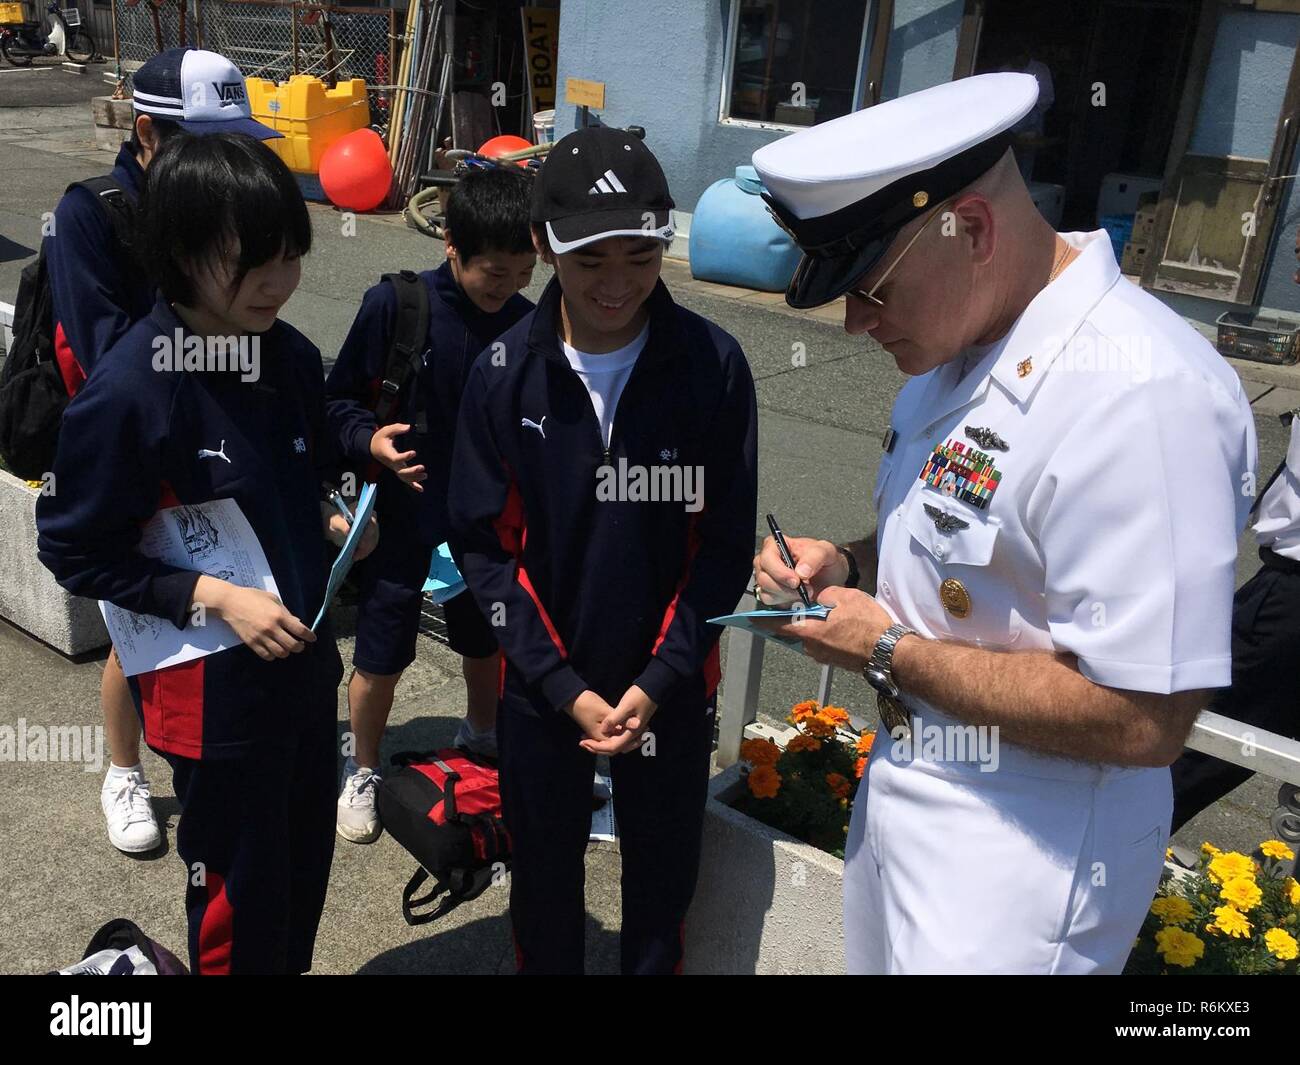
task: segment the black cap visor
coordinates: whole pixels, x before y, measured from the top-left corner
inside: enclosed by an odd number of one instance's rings
[[[838,255],[804,254],[787,289],[786,300],[789,306],[799,309],[811,309],[831,302],[848,291],[881,260],[898,231],[893,231],[868,241],[860,247]]]

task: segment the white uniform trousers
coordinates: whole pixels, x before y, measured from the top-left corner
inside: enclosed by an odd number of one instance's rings
[[[1103,767],[1045,757],[1002,742],[998,769],[981,773],[977,764],[891,758],[892,741],[881,729],[855,803],[846,850],[844,905],[847,969],[854,974],[917,973],[1120,973],[1159,883],[1173,807],[1169,769]]]

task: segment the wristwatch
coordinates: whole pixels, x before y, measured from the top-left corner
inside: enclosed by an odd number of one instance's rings
[[[846,588],[855,589],[859,586],[860,578],[860,572],[855,557],[850,549],[843,545],[835,545],[837,551],[844,559],[848,568],[848,574],[843,584]]]
[[[910,715],[899,699],[900,692],[892,673],[892,656],[897,643],[906,635],[918,635],[914,629],[895,623],[885,630],[874,646],[868,661],[863,668],[863,674],[867,682],[877,691],[877,708],[882,722],[890,734],[901,728],[905,734],[910,734]]]

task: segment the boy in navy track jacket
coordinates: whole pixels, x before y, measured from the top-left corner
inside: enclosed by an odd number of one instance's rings
[[[326,421],[319,350],[275,315],[298,283],[300,255],[311,246],[310,222],[292,174],[270,151],[246,136],[219,134],[169,141],[150,168],[142,200],[143,238],[161,282],[162,298],[95,367],[66,412],[55,465],[55,492],[38,500],[39,557],[64,588],[187,629],[213,615],[228,623],[242,642],[226,650],[128,678],[149,745],[170,762],[181,811],[176,848],[185,865],[191,967],[195,973],[302,972],[309,968],[332,856],[337,691],[342,669],[327,617],[314,635],[307,626],[324,600],[327,570],[319,475],[337,464]],[[175,568],[138,552],[142,526],[161,508],[221,499],[235,500],[262,546],[280,595],[231,584],[220,575]],[[207,342],[215,336],[248,345],[252,360],[235,359]],[[335,543],[347,532],[337,515],[328,524]]]
[[[623,864],[622,969],[630,973],[676,972],[682,963],[682,925],[697,873],[718,673],[718,629],[705,619],[733,609],[748,580],[753,552],[756,502],[756,407],[751,371],[737,342],[720,328],[675,304],[658,277],[672,204],[659,164],[641,143],[622,131],[600,128],[577,131],[556,144],[539,176],[533,206],[535,240],[558,272],[534,311],[477,358],[466,386],[453,465],[450,505],[467,581],[506,655],[498,725],[504,815],[512,838],[511,910],[520,972],[581,972],[583,961],[583,855],[589,831],[594,754],[610,754]]]
[[[375,800],[380,743],[400,675],[414,659],[423,587],[434,549],[449,537],[446,497],[459,404],[466,373],[479,352],[533,307],[518,291],[529,282],[536,261],[528,226],[532,178],[517,168],[471,170],[454,189],[447,210],[447,262],[418,276],[427,293],[428,326],[420,369],[400,397],[393,424],[377,427],[375,410],[396,327],[399,300],[394,285],[383,282],[369,289],[325,386],[332,432],[352,465],[381,464],[376,510],[385,533],[375,554],[360,567],[360,591],[349,705],[356,754],[346,761],[337,817],[337,833],[354,843],[372,842],[381,832]],[[469,709],[455,742],[494,757],[498,650],[495,637],[468,593],[464,593],[443,604],[450,645],[462,657]]]

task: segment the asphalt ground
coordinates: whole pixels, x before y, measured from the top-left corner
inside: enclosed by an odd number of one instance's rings
[[[845,540],[861,536],[876,524],[869,494],[892,401],[904,379],[889,356],[866,339],[850,337],[832,320],[834,311],[810,315],[788,310],[777,297],[692,281],[684,264],[669,260],[663,274],[675,298],[737,336],[752,364],[760,409],[760,496],[755,542],[767,531],[761,515],[773,510],[788,532]],[[77,959],[96,927],[113,916],[127,915],[183,955],[182,868],[169,851],[178,812],[165,763],[145,753],[159,813],[167,822],[168,848],[144,860],[127,858],[109,847],[97,801],[100,775],[71,764],[0,764],[0,898],[6,899],[6,921],[0,924],[0,970],[36,972]],[[368,848],[339,842],[315,968],[324,972],[505,972],[511,965],[504,892],[496,888],[429,928],[408,930],[401,922],[397,900],[414,863],[386,836]],[[107,90],[96,77],[55,70],[0,73],[0,301],[12,302],[20,270],[39,246],[41,221],[69,182],[107,171],[113,157],[94,149],[86,100]],[[362,216],[351,231],[337,210],[313,205],[314,247],[283,317],[312,338],[331,363],[367,287],[384,272],[404,267],[424,269],[442,260],[442,245],[387,216]],[[0,623],[0,722],[36,724],[97,724],[101,654],[74,662],[8,625]],[[420,640],[419,657],[400,687],[384,750],[388,752],[449,742],[465,705],[457,658],[435,640]],[[1247,851],[1268,835],[1278,784],[1257,776],[1200,816],[1175,839],[1194,848],[1202,839]],[[1287,440],[1276,413],[1300,404],[1300,371],[1236,363],[1255,405],[1262,477],[1281,460]],[[589,972],[617,971],[617,846],[593,845],[588,858]],[[795,653],[774,647],[766,657],[759,717],[777,723],[793,703],[816,694],[819,667]],[[839,673],[831,697],[863,722],[873,720],[873,701],[861,679]],[[1253,540],[1245,536],[1239,551],[1238,583],[1258,568]],[[351,611],[336,611],[346,660],[351,652]],[[536,297],[550,275],[540,263],[528,295]],[[807,365],[792,366],[796,345],[802,345]],[[346,695],[340,692],[340,733],[346,719]]]

